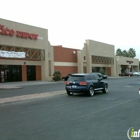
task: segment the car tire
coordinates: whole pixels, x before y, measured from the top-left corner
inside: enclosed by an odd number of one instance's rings
[[[93,86],[90,86],[88,92],[91,97],[94,96],[94,90]]]
[[[75,93],[68,91],[67,91],[67,93],[70,97],[71,96]]]
[[[104,93],[108,93],[108,85],[106,84],[105,83],[104,88],[102,91]]]

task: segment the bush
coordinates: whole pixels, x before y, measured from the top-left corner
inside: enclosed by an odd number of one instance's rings
[[[61,79],[61,75],[60,71],[55,71],[53,75],[53,80],[56,81],[60,81]]]
[[[105,75],[105,70],[101,69],[100,72],[102,75]]]

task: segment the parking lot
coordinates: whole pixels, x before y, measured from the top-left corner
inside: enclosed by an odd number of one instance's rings
[[[134,77],[110,78],[106,80],[109,84],[109,92],[106,94],[99,92],[92,97],[82,94],[76,94],[73,96],[68,96],[64,90],[64,83],[54,84],[53,88],[60,86],[59,87],[59,94],[55,94],[55,96],[50,97],[38,98],[30,100],[26,100],[18,102],[14,102],[0,105],[0,109],[1,117],[0,125],[2,129],[0,129],[0,139],[5,140],[12,139],[10,140],[19,139],[42,140],[46,139],[51,140],[89,140],[128,140],[127,133],[129,128],[133,127],[136,131],[140,129],[140,121],[139,123],[140,110],[139,106],[140,102],[139,90],[140,86],[140,77],[132,76]],[[33,86],[28,86],[17,90],[21,90],[22,94],[27,89],[33,88]],[[40,91],[45,91],[45,85],[40,85]],[[132,139],[138,139],[137,137]]]

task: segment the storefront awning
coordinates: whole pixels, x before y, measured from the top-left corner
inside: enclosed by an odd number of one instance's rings
[[[109,57],[97,56],[93,55],[95,56],[92,56],[92,64],[114,64],[114,58],[113,57]]]

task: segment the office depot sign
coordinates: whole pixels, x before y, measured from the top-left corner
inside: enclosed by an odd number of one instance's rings
[[[37,40],[38,39],[38,35],[36,34],[27,33],[27,32],[16,31],[16,35],[17,37],[28,38]]]
[[[3,24],[2,26],[0,23],[0,35],[14,36],[15,35],[18,37],[28,39],[28,38],[33,40],[37,40],[38,38],[38,34],[35,34],[21,31],[15,31],[12,29],[5,28]]]

